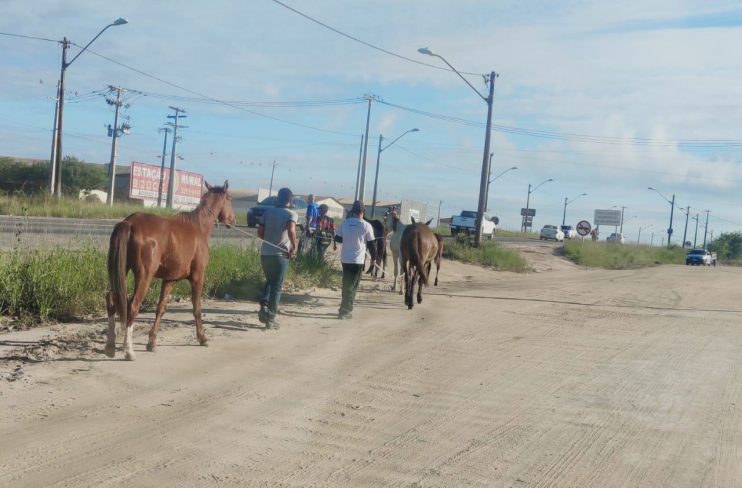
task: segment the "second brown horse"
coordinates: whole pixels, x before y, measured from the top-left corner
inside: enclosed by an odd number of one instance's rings
[[[404,228],[400,245],[401,265],[404,274],[405,302],[409,309],[413,309],[413,298],[415,283],[418,283],[417,300],[418,304],[422,303],[422,285],[429,286],[429,274],[433,263],[436,263],[436,276],[434,285],[438,286],[438,274],[442,258],[443,240],[428,227],[430,220],[426,223],[416,223],[413,217],[412,224]]]
[[[235,222],[227,181],[223,187],[206,185],[207,190],[196,209],[169,217],[164,217],[143,213],[132,214],[116,225],[110,239],[108,266],[110,289],[106,297],[108,316],[108,330],[105,354],[110,357],[115,357],[115,315],[118,314],[125,333],[123,348],[126,360],[134,360],[134,354],[132,337],[133,323],[153,278],[162,278],[162,285],[154,323],[150,331],[147,351],[155,351],[159,323],[165,311],[170,292],[174,284],[184,278],[191,282],[193,311],[196,324],[196,334],[201,345],[207,345],[207,340],[201,317],[201,298],[205,272],[209,259],[209,240],[215,220],[231,226]],[[127,303],[126,279],[129,269],[134,273],[134,293]]]

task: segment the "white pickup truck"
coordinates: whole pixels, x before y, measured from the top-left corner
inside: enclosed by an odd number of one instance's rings
[[[463,210],[460,215],[454,216],[453,215],[450,227],[452,236],[456,236],[461,233],[468,235],[473,235],[475,231],[476,227],[477,212]],[[497,217],[491,218],[485,213],[482,222],[482,235],[491,239],[494,237],[496,225],[499,219]]]

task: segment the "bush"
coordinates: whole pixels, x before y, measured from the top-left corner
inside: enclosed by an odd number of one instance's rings
[[[566,257],[576,263],[584,266],[611,269],[629,269],[666,264],[683,264],[687,250],[676,246],[668,248],[642,245],[620,244],[601,242],[596,243],[571,241],[564,244],[564,252]]]
[[[523,272],[529,269],[527,262],[518,252],[504,247],[494,242],[488,242],[484,243],[479,247],[474,247],[469,244],[467,236],[457,236],[456,240],[444,242],[444,257],[464,262],[482,265],[494,268],[503,271],[508,271]]]
[[[15,251],[0,254],[0,313],[27,320],[69,320],[78,319],[105,312],[104,296],[108,289],[107,256],[105,251],[91,247],[75,250],[60,247],[52,250]],[[236,298],[254,299],[263,282],[263,277],[258,250],[244,249],[232,246],[215,246],[211,251],[211,258],[207,269],[203,294],[207,297],[222,297],[226,292]],[[339,274],[325,262],[314,257],[300,256],[290,266],[286,282],[287,288],[303,288],[311,286],[333,286],[339,284]],[[156,305],[160,292],[159,280],[154,280],[144,300],[144,307]],[[187,281],[181,281],[172,289],[171,298],[191,298],[191,288]],[[129,294],[133,289],[133,278],[130,272],[128,279]]]

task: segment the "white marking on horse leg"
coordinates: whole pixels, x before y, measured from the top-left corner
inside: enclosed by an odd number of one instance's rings
[[[134,326],[132,322],[132,324],[126,328],[125,338],[124,343],[125,359],[131,361],[135,360],[135,355],[133,347],[133,330]]]

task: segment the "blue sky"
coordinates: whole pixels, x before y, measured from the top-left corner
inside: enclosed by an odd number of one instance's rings
[[[433,215],[441,199],[443,216],[476,207],[482,158],[486,104],[452,72],[424,66],[379,52],[317,25],[270,0],[245,2],[132,0],[115,5],[85,0],[4,0],[0,31],[60,40],[64,35],[82,46],[116,17],[125,17],[130,24],[108,29],[90,49],[151,76],[144,75],[86,52],[67,70],[64,153],[94,162],[107,162],[111,148],[104,127],[113,122],[113,113],[101,96],[86,96],[114,84],[149,94],[132,96],[127,111],[133,131],[120,142],[119,165],[134,160],[156,164],[162,147],[161,127],[174,104],[187,110],[179,168],[204,174],[206,180],[247,188],[268,187],[271,161],[277,161],[276,182],[300,192],[352,196],[360,138],[365,126],[366,104],[349,102],[372,93],[389,103],[478,123],[472,126],[425,116],[373,102],[365,196],[370,201],[379,133],[391,140],[412,127],[419,128],[382,153],[379,187],[381,199],[407,197],[427,202]],[[636,2],[567,1],[563,2],[337,1],[285,1],[288,5],[366,42],[419,61],[443,66],[439,59],[418,54],[418,47],[429,47],[462,71],[476,73],[499,72],[494,101],[493,173],[518,166],[493,183],[488,206],[507,228],[517,228],[529,185],[554,178],[531,195],[531,206],[538,210],[534,226],[561,222],[564,198],[589,193],[568,206],[567,221],[592,220],[593,210],[626,205],[626,234],[635,240],[639,225],[647,239],[654,230],[656,242],[667,227],[670,206],[646,187],[652,186],[693,212],[711,209],[710,226],[716,233],[741,229],[739,186],[742,181],[742,88],[738,49],[742,42],[740,3],[650,0]],[[62,50],[54,43],[0,35],[2,89],[0,93],[0,155],[49,158],[54,96]],[[199,94],[218,100],[262,102],[349,100],[342,104],[285,107],[204,103]],[[675,212],[675,240],[682,236],[684,216]],[[483,93],[486,89],[480,75],[466,78]],[[261,117],[250,111],[315,128],[303,127]]]

